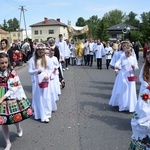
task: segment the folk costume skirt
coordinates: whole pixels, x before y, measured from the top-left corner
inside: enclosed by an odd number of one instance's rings
[[[12,100],[8,99],[6,100],[2,103],[0,105],[0,125],[7,125],[17,123],[22,121],[32,116],[33,114],[33,110],[31,104],[28,99],[17,100],[11,99]]]

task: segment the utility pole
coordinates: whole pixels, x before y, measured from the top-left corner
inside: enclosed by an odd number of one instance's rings
[[[28,11],[27,10],[23,8],[26,6],[20,6],[19,10],[20,9],[21,10],[20,13],[20,20],[19,27],[19,31],[20,33],[20,28],[21,24],[22,14],[23,14],[24,23],[26,35],[27,41],[28,41],[27,31],[26,24],[25,15],[24,11]]]

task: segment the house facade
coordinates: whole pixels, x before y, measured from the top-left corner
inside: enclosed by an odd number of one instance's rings
[[[19,30],[21,31],[12,31],[8,34],[10,34],[10,43],[12,43],[19,40],[22,41],[23,41],[23,30]]]
[[[138,28],[135,27],[131,25],[125,23],[121,23],[116,25],[115,25],[109,28],[108,29],[108,34],[110,35],[110,39],[108,40],[112,41],[116,41],[118,39],[124,39],[124,35],[127,34],[129,34],[130,37],[130,31],[133,30],[137,30],[138,32]]]
[[[14,42],[20,40],[21,41],[25,40],[23,38],[23,30],[17,31],[12,31],[10,32],[0,29],[0,41],[3,39],[7,39],[10,44],[12,44]]]
[[[58,35],[61,34],[63,35],[64,39],[68,39],[68,34],[67,25],[63,23],[60,22],[60,19],[55,20],[53,19],[44,18],[44,20],[38,23],[31,25],[30,24],[32,36],[32,40],[38,42],[43,41],[47,41],[47,39],[51,37],[56,39],[57,41],[58,39]]]

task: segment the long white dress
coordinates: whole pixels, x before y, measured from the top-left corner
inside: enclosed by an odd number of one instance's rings
[[[142,76],[143,72],[143,68],[142,67],[139,77],[139,81],[140,79],[141,84],[138,101],[136,106],[135,111],[131,120],[132,134],[132,140],[130,145],[130,149],[133,149],[133,145],[135,147],[139,146],[140,147],[145,147],[146,150],[148,150],[147,144],[150,144],[150,90],[147,89],[147,87],[150,83],[143,80]],[[142,96],[144,94],[148,94],[149,96],[149,98],[144,100]],[[141,140],[145,141],[145,144],[142,143]]]
[[[57,110],[57,106],[56,101],[59,100],[59,96],[58,96],[60,93],[60,88],[59,75],[58,77],[59,73],[58,71],[59,65],[59,61],[58,63],[57,57],[54,56],[49,58],[52,60],[53,64],[53,71],[52,75],[50,79],[50,89],[51,89],[50,91],[52,99],[52,111],[56,111]],[[57,68],[56,70],[54,69]]]
[[[34,115],[35,119],[41,119],[41,120],[43,123],[46,119],[51,118],[52,106],[51,102],[51,98],[49,84],[47,88],[40,88],[38,84],[38,70],[40,69],[45,72],[47,73],[48,77],[50,77],[52,73],[53,69],[53,64],[49,57],[45,55],[47,63],[47,67],[45,68],[41,66],[41,59],[38,59],[37,65],[38,63],[38,69],[35,68],[35,64],[34,60],[35,58],[34,56],[30,59],[29,64],[28,71],[31,76],[32,88],[32,104],[34,111]]]
[[[60,95],[61,93],[60,84],[59,77],[59,73],[58,69],[60,66],[59,62],[58,61],[57,57],[54,56],[52,57],[51,58],[53,62],[54,67],[57,69],[54,73],[53,71],[54,77],[54,78],[56,90],[57,95]],[[57,98],[56,100],[58,100]]]
[[[109,105],[115,106],[119,106],[119,111],[129,110],[129,112],[134,112],[137,101],[136,88],[135,82],[129,82],[127,77],[129,76],[133,76],[134,74],[134,72],[131,66],[132,65],[136,66],[135,67],[135,70],[138,69],[138,65],[136,60],[133,56],[127,57],[124,55],[125,56],[121,56],[119,60],[115,63],[115,67],[121,67],[121,69],[118,74],[115,81],[113,89],[111,99],[110,97]]]

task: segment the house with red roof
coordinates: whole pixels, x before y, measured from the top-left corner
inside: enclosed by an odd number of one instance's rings
[[[58,39],[58,35],[61,34],[63,35],[64,39],[68,39],[68,34],[67,25],[61,22],[60,19],[54,20],[56,19],[49,19],[45,17],[43,21],[30,25],[31,29],[32,36],[32,40],[35,41],[39,42],[42,41],[47,41],[48,38],[52,37],[56,39],[56,40]]]

